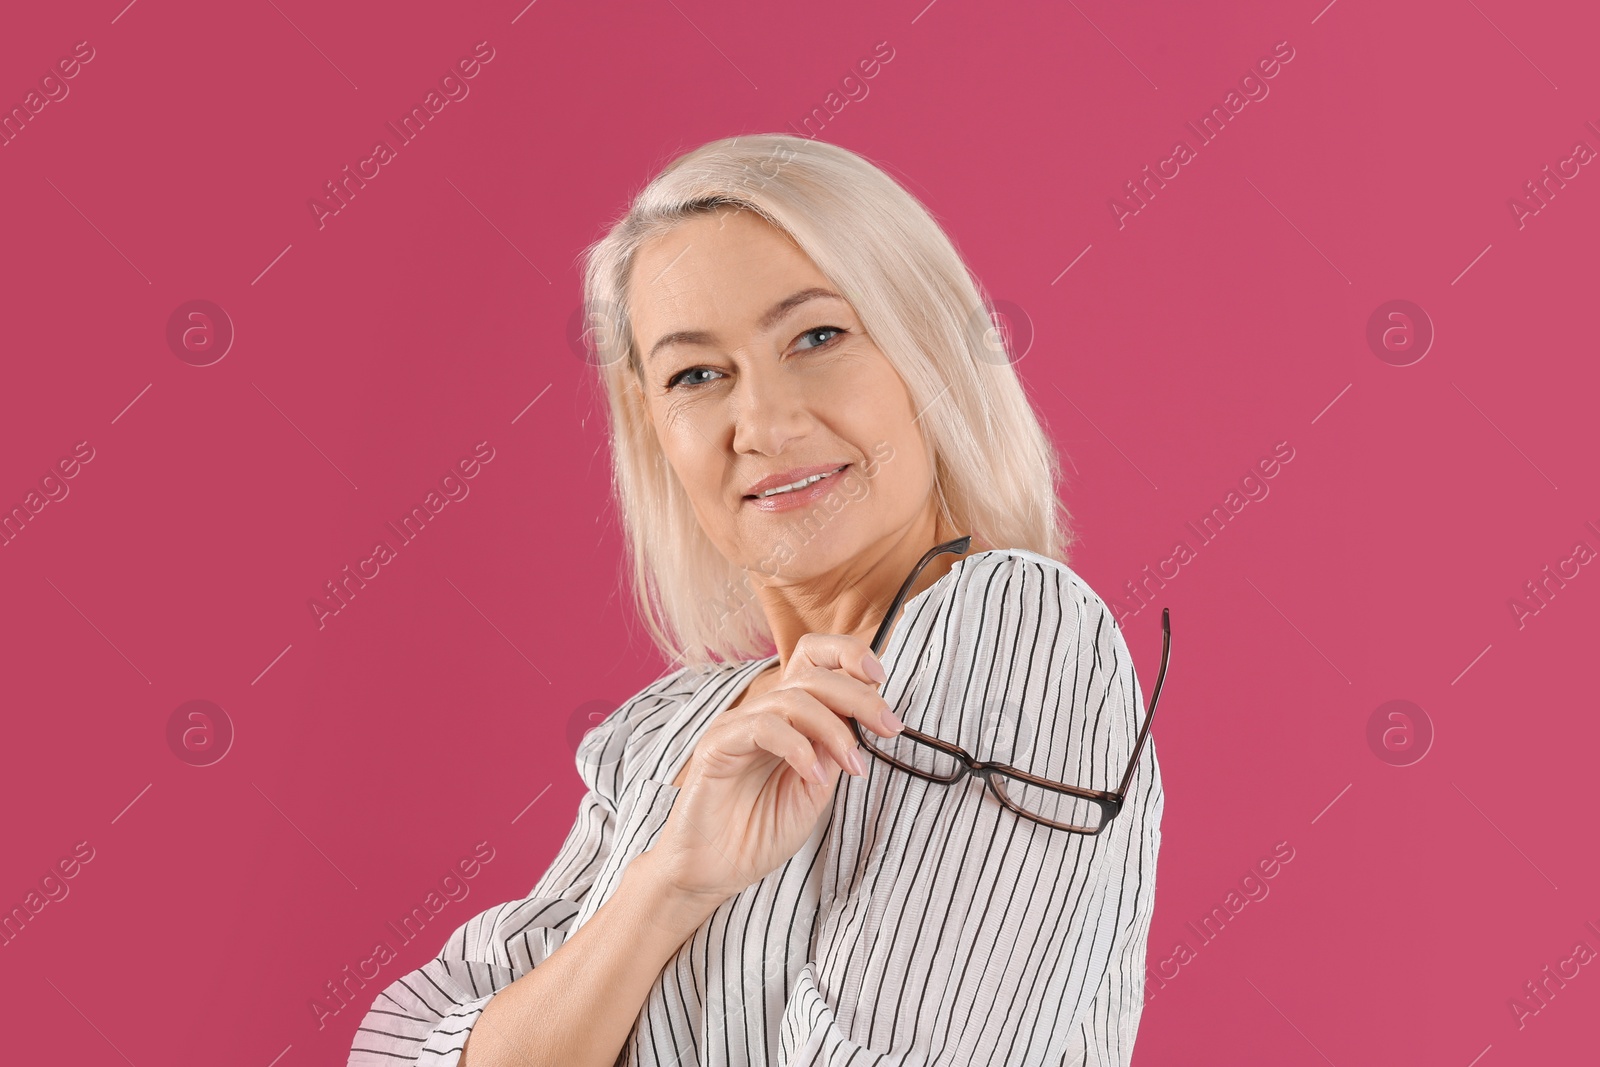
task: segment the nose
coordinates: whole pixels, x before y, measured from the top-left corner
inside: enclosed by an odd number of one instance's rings
[[[733,391],[734,450],[741,454],[756,453],[775,456],[783,453],[793,441],[804,437],[814,429],[816,423],[805,388],[780,368],[769,367],[745,370]]]

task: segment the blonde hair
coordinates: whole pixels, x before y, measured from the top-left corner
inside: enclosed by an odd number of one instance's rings
[[[608,406],[613,484],[630,564],[634,602],[654,643],[669,660],[692,666],[770,656],[775,649],[765,616],[742,567],[726,558],[706,536],[642,409],[641,362],[627,308],[628,279],[639,247],[689,218],[725,208],[751,210],[788,235],[850,302],[865,329],[905,382],[930,452],[944,524],[975,538],[970,553],[987,548],[1023,548],[1066,563],[1066,549],[1074,540],[1070,515],[1056,491],[1062,475],[1057,453],[1027,397],[1004,339],[996,333],[987,295],[929,211],[896,181],[865,158],[835,145],[785,134],[766,134],[717,140],[681,155],[651,180],[604,236],[583,252],[584,317]]]

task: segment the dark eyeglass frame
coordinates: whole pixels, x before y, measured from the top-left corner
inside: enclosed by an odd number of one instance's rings
[[[1126,770],[1116,790],[1097,790],[1048,780],[996,761],[979,761],[961,747],[906,726],[900,735],[960,761],[958,773],[948,777],[933,775],[891,757],[868,743],[858,719],[846,718],[862,748],[889,765],[922,779],[951,785],[970,774],[980,777],[1002,805],[1017,815],[1055,829],[1092,836],[1104,830],[1121,809],[1147,737],[1167,671],[1170,648],[1169,608],[1162,608],[1163,647],[1159,671],[1144,722],[1140,729]],[[1091,828],[1047,819],[1024,810],[1006,795],[1004,785],[1006,776],[1033,786],[1099,804],[1104,815],[1098,827]],[[970,546],[971,534],[936,546],[925,553],[900,588],[870,645],[875,655],[880,655],[892,620],[897,616],[917,576],[932,559],[942,553],[964,554]]]

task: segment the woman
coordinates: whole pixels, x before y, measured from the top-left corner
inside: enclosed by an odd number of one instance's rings
[[[488,909],[456,930],[433,961],[389,984],[363,1021],[348,1062],[373,1065],[961,1064],[1127,1063],[1139,1019],[1163,799],[1153,744],[1135,750],[1144,701],[1124,640],[1104,602],[1062,561],[1068,530],[1054,489],[1060,468],[965,266],[926,209],[883,172],[848,150],[783,134],[715,141],[672,162],[586,257],[585,305],[601,322],[594,349],[609,403],[614,479],[635,578],[637,606],[659,648],[684,666],[645,687],[585,737],[576,765],[588,788],[564,847],[527,898]],[[906,727],[1054,782],[1112,790],[1131,762],[1124,806],[1097,834],[1070,832],[1018,814],[975,776],[934,783],[864,750],[857,741],[928,771],[949,758],[903,734]]]

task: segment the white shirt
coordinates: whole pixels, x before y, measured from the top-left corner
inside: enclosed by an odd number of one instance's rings
[[[975,775],[951,785],[923,781],[865,754],[867,778],[840,773],[832,805],[793,858],[722,904],[663,967],[618,1058],[618,1065],[970,1067],[993,1064],[1128,1064],[1142,1010],[1146,945],[1153,907],[1163,792],[1151,734],[1121,811],[1097,837],[1047,828],[1006,810]],[[908,726],[1043,777],[1093,788],[1116,789],[1145,716],[1145,700],[1120,630],[1107,606],[1070,567],[1027,550],[997,549],[964,556],[934,584],[907,602],[881,658],[889,676],[881,692]],[[489,997],[546,959],[612,895],[629,860],[654,844],[679,790],[670,784],[711,722],[774,657],[679,670],[648,685],[587,735],[575,761],[587,788],[564,846],[527,897],[489,908],[454,931],[435,959],[388,985],[362,1021],[348,1065],[452,1067]]]

